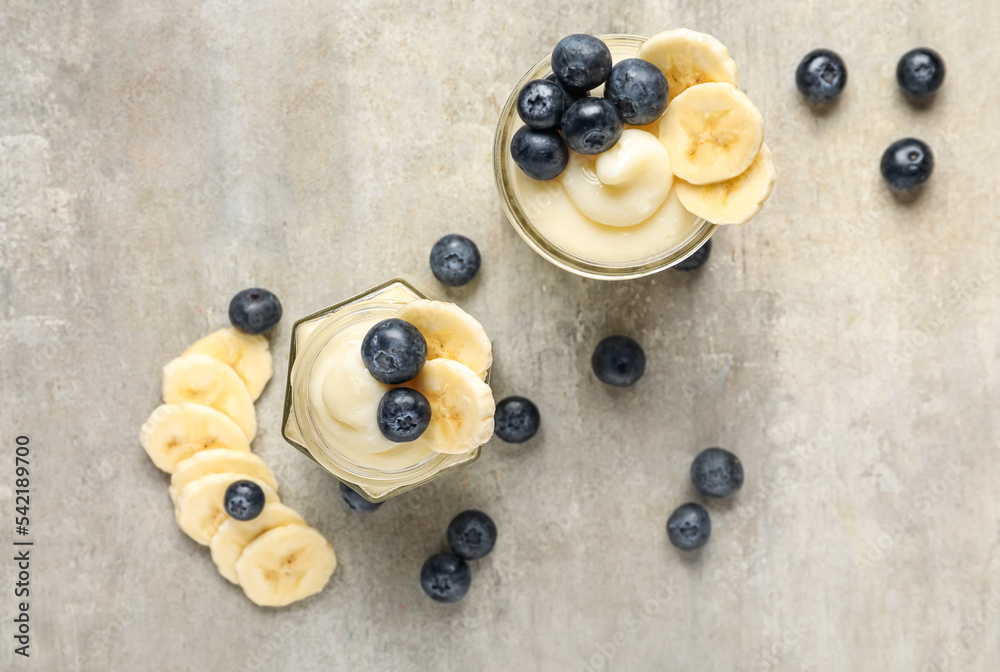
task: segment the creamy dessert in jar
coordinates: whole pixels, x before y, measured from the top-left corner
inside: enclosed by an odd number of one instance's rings
[[[495,403],[487,381],[492,361],[492,344],[480,323],[454,304],[429,300],[403,280],[396,280],[295,323],[282,434],[289,442],[372,501],[382,501],[478,458],[480,446],[493,435]]]
[[[571,36],[561,41],[552,54],[525,75],[502,112],[495,148],[495,171],[502,202],[512,225],[534,249],[557,265],[582,275],[611,279],[636,277],[670,267],[696,251],[721,224],[744,224],[757,214],[774,185],[775,169],[764,140],[763,118],[747,96],[738,90],[738,71],[725,46],[712,36],[681,29],[666,31],[648,39],[631,36]]]

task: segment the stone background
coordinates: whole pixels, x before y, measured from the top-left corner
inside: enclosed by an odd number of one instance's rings
[[[801,1],[487,2],[157,0],[4,1],[0,6],[0,316],[1,537],[12,535],[14,437],[26,433],[32,445],[32,658],[13,655],[12,546],[0,553],[0,668],[7,670],[699,670],[989,670],[1000,656],[1000,471],[997,466],[1000,351],[998,194],[1000,91],[994,84],[1000,5],[982,0]],[[476,465],[361,517],[340,503],[335,481],[279,437],[283,386],[272,381],[257,406],[261,430],[254,449],[276,470],[284,498],[333,541],[341,566],[322,595],[280,611],[257,608],[218,575],[207,554],[175,528],[164,477],[138,447],[137,430],[158,401],[161,366],[201,335],[224,325],[230,295],[251,284],[272,288],[282,299],[287,317],[273,336],[277,380],[285,375],[292,320],[403,272],[478,316],[496,342],[495,392],[531,396],[543,411],[543,431],[522,448],[492,440]],[[503,220],[491,175],[491,143],[498,110],[521,73],[569,32],[649,34],[680,25],[715,33],[729,46],[743,73],[743,87],[761,108],[780,175],[771,200],[753,225],[720,231],[707,268],[614,285],[569,276],[536,257]],[[734,502],[710,504],[716,531],[707,549],[687,558],[668,545],[663,527],[672,508],[695,497],[685,474],[695,453],[711,444],[729,447],[744,460],[749,482]],[[421,561],[443,547],[447,521],[466,507],[483,508],[499,523],[500,540],[492,556],[475,564],[471,594],[450,608],[430,602],[417,584]],[[920,199],[906,206],[890,199],[877,170],[887,144],[909,134],[924,138],[937,153],[937,171]],[[842,52],[850,69],[850,85],[834,110],[818,116],[803,106],[792,79],[799,58],[818,45]],[[631,390],[608,390],[589,373],[589,355],[599,338],[617,331],[638,337],[650,358],[646,377]],[[920,44],[939,49],[950,68],[943,92],[929,109],[915,110],[903,101],[893,79],[897,58]],[[480,278],[463,291],[440,291],[426,265],[431,243],[452,230],[475,238],[486,258]]]

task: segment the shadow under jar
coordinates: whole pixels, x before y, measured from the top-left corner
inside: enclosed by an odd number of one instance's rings
[[[426,483],[459,467],[473,462],[480,456],[480,448],[461,454],[436,453],[414,442],[398,444],[390,450],[374,453],[366,452],[362,444],[339,432],[326,421],[316,403],[315,376],[323,376],[324,354],[328,346],[347,333],[364,333],[374,323],[394,316],[397,310],[410,301],[429,298],[405,280],[395,279],[299,320],[293,326],[281,435],[294,447],[372,502],[380,502]],[[372,431],[378,433],[374,413],[371,419]]]
[[[502,109],[496,131],[493,158],[494,176],[503,208],[510,223],[525,242],[541,256],[560,268],[584,277],[603,280],[625,280],[647,276],[674,266],[692,254],[712,237],[718,226],[680,210],[676,210],[677,222],[670,222],[668,217],[654,226],[648,220],[630,227],[606,226],[589,219],[577,211],[567,197],[559,178],[542,182],[524,176],[511,157],[510,144],[514,133],[523,126],[516,109],[518,93],[528,81],[544,78],[551,73],[551,58],[547,56],[530,69],[519,81]],[[599,35],[609,48],[614,63],[634,57],[646,38],[637,35]],[[666,210],[681,208],[675,195],[671,194],[664,206]],[[658,122],[646,126],[634,127],[626,124],[626,128],[640,128],[654,132]],[[592,91],[590,95],[601,95],[601,88]]]

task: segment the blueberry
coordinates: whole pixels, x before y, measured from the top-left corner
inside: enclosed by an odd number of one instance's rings
[[[945,65],[943,59],[936,51],[926,48],[919,48],[906,53],[900,60],[897,67],[896,75],[898,83],[908,97],[912,99],[919,99],[927,97],[935,93],[943,82],[945,75]]]
[[[712,242],[710,238],[697,250],[692,254],[674,266],[674,268],[680,271],[691,271],[696,270],[704,265],[710,256]]]
[[[265,495],[262,488],[257,483],[247,480],[238,480],[229,485],[224,494],[224,509],[231,518],[242,521],[254,519],[260,514],[265,504]]]
[[[362,342],[361,351],[363,363],[376,380],[385,384],[394,385],[410,381],[418,374],[426,361],[427,353],[426,341],[418,329],[410,323],[397,318],[390,318],[375,324],[367,333]]]
[[[544,77],[545,80],[556,84],[564,94],[564,109],[567,109],[572,103],[581,98],[589,96],[589,91],[579,91],[570,89],[561,83],[555,75],[555,73],[550,73]]]
[[[704,496],[715,498],[722,498],[730,496],[739,490],[743,486],[744,474],[742,464],[736,455],[722,448],[712,447],[703,451],[696,457],[691,466],[690,475],[692,482],[697,490]]]
[[[711,522],[708,512],[700,505],[696,503],[688,503],[679,507],[668,519],[666,528],[669,539],[674,546],[683,551],[693,551],[702,547],[708,542],[711,532]]]
[[[569,89],[579,91],[591,90],[606,81],[612,69],[612,57],[609,49],[603,41],[590,35],[574,34],[562,39],[554,49],[551,61],[553,71],[558,79]]]
[[[605,98],[587,97],[574,102],[563,115],[561,127],[563,140],[569,148],[581,154],[590,155],[596,154],[609,150],[620,139],[623,129],[622,120],[615,106]]]
[[[567,149],[560,134],[554,130],[536,130],[525,125],[515,133],[511,142],[511,154],[516,165],[529,177],[536,180],[547,180],[555,178],[565,169],[569,157]]]
[[[402,387],[393,389],[384,394],[377,408],[377,424],[383,436],[390,441],[400,443],[413,441],[420,437],[427,428],[431,418],[431,406],[423,394],[413,389]]]
[[[510,396],[497,403],[495,415],[495,432],[503,441],[510,443],[522,443],[532,438],[537,432],[540,426],[540,414],[536,405],[528,399],[520,396]]]
[[[547,129],[557,127],[567,106],[566,98],[562,88],[551,82],[544,80],[532,80],[525,85],[520,92],[517,99],[517,113],[526,125],[536,129]]]
[[[920,140],[913,138],[904,138],[891,144],[883,155],[880,166],[882,175],[892,189],[903,192],[915,189],[924,183],[931,176],[934,166],[934,158],[930,148]]]
[[[340,481],[340,490],[341,496],[345,503],[353,510],[360,513],[366,513],[375,511],[382,506],[382,502],[372,503],[345,483]]]
[[[240,331],[250,334],[262,334],[274,328],[282,316],[282,307],[278,297],[268,290],[257,288],[252,288],[241,291],[234,296],[229,305],[229,318],[234,327]]]
[[[448,543],[455,555],[465,560],[475,560],[480,559],[488,555],[495,545],[497,537],[497,529],[491,518],[486,514],[477,510],[468,510],[459,514],[452,520],[447,529],[447,537]]]
[[[422,566],[420,576],[421,585],[426,594],[434,600],[443,603],[453,603],[462,599],[469,590],[471,583],[471,572],[465,561],[459,557],[450,553],[439,553],[430,557]]]
[[[805,56],[799,65],[796,72],[796,86],[809,102],[816,104],[824,104],[839,95],[843,90],[847,82],[847,68],[842,58],[835,52],[825,49],[816,49]]]
[[[601,341],[595,349],[591,361],[593,370],[598,379],[609,385],[620,387],[630,386],[637,382],[644,373],[646,360],[642,347],[634,340],[626,336],[609,336]]]
[[[475,243],[467,237],[457,234],[449,234],[438,240],[432,248],[430,255],[430,266],[433,273],[440,282],[448,286],[455,287],[466,285],[474,278],[480,269],[481,257],[479,250]]]
[[[666,109],[668,100],[668,82],[661,69],[646,61],[636,58],[630,58],[620,62],[613,67],[605,87],[604,97],[615,105],[625,123],[640,125],[651,123],[660,117]]]

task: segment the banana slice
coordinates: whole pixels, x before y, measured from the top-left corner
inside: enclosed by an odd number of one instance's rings
[[[636,225],[651,216],[666,199],[670,191],[673,179],[669,154],[654,134],[638,129],[626,129],[619,140],[610,150],[595,156],[586,156],[573,152],[570,156],[569,164],[560,177],[565,191],[576,208],[586,216],[605,225],[626,227]]]
[[[209,474],[230,473],[245,474],[261,480],[276,490],[277,484],[274,474],[263,460],[254,453],[218,448],[198,452],[178,463],[172,475],[169,493],[172,501],[176,504],[178,493],[188,484]]]
[[[417,441],[421,441],[438,453],[458,454],[470,451],[487,442],[493,434],[495,405],[490,387],[471,369],[460,362],[447,359],[437,359],[426,362],[420,374],[408,385],[424,394],[431,406],[431,418],[429,426]]]
[[[252,399],[256,401],[272,376],[273,370],[272,358],[267,339],[261,335],[249,335],[230,327],[221,329],[208,335],[197,341],[182,354],[203,354],[208,355],[233,368],[246,385]]]
[[[739,85],[737,64],[730,58],[727,48],[716,37],[686,29],[676,29],[662,32],[650,37],[640,48],[636,56],[655,65],[663,71],[668,81],[669,102],[691,87],[708,82],[719,82]]]
[[[210,406],[232,418],[243,431],[247,439],[252,441],[256,432],[256,420],[253,402],[246,386],[233,369],[210,356],[202,354],[190,354],[175,359],[165,366],[162,389],[163,399],[167,404],[189,402]]]
[[[284,504],[273,503],[266,505],[260,514],[256,518],[246,521],[241,521],[231,518],[226,519],[219,527],[217,532],[212,538],[210,545],[212,559],[222,576],[231,582],[238,583],[235,566],[244,548],[262,534],[272,529],[286,525],[297,525],[306,526],[306,522],[299,513]]]
[[[427,343],[428,360],[441,359],[456,360],[474,371],[483,381],[492,363],[492,344],[483,327],[476,319],[454,304],[428,300],[416,300],[408,303],[395,314],[397,318],[410,322],[423,334]]]
[[[222,523],[229,518],[224,509],[224,494],[229,485],[238,480],[250,480],[260,485],[264,492],[266,503],[275,503],[279,501],[277,494],[266,482],[245,474],[234,473],[208,474],[186,485],[178,494],[175,510],[175,514],[178,525],[184,532],[199,544],[208,545]]]
[[[306,598],[322,590],[329,580],[337,565],[336,556],[329,542],[314,528],[297,525],[286,525],[266,531],[247,545],[236,562],[235,569],[238,581],[249,599],[260,606],[283,606]]]
[[[741,175],[726,181],[707,185],[694,185],[678,180],[675,188],[677,195],[685,209],[713,223],[720,224],[744,224],[755,216],[769,196],[777,177],[770,150],[763,144],[761,149],[750,168]]]
[[[747,170],[760,150],[764,137],[763,120],[760,113],[747,96],[728,83],[710,83],[692,87],[679,96],[669,106],[661,121],[659,138],[667,150],[675,176],[696,185],[723,181],[736,177]]]
[[[173,473],[180,463],[201,451],[213,449],[225,449],[249,454],[250,445],[241,428],[228,416],[210,407],[192,403],[161,405],[155,409],[140,430],[140,443],[156,466],[167,473]]]

